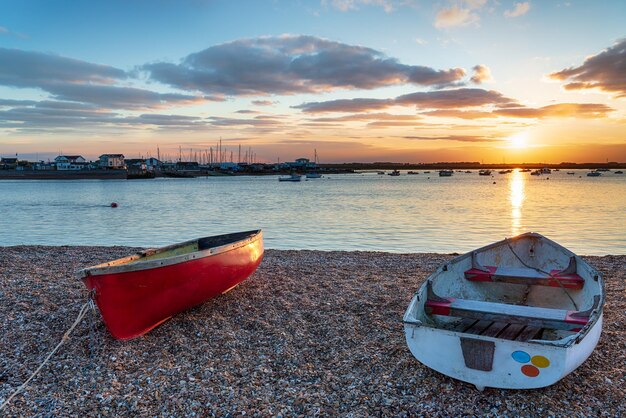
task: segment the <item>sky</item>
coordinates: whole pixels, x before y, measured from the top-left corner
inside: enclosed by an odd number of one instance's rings
[[[219,1],[199,0],[65,1],[3,0],[0,4],[0,155],[32,159],[54,158],[58,154],[80,154],[91,160],[103,153],[124,153],[128,158],[155,156],[177,159],[182,148],[184,155],[206,152],[219,141],[238,158],[238,149],[252,150],[258,162],[286,161],[318,154],[321,163],[394,161],[399,162],[476,161],[487,163],[626,161],[626,1],[388,0],[277,0]]]

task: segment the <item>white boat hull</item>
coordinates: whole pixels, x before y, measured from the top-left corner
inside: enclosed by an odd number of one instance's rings
[[[423,364],[443,374],[481,388],[532,389],[552,385],[580,366],[593,352],[601,335],[604,287],[601,275],[582,259],[563,247],[538,234],[529,233],[495,243],[458,257],[439,267],[416,292],[404,316],[405,337],[411,353]]]
[[[580,366],[591,354],[598,343],[602,326],[602,318],[600,318],[581,342],[565,348],[530,342],[523,342],[484,337],[484,340],[493,341],[495,345],[492,370],[488,371],[477,370],[466,367],[460,343],[461,333],[405,323],[406,340],[411,352],[420,363],[447,376],[472,384],[481,390],[486,387],[510,389],[529,389],[545,387],[554,384]],[[516,351],[528,354],[529,361],[521,362],[512,356]],[[548,367],[538,367],[532,361],[544,366],[546,362],[537,361],[539,355],[549,361]],[[532,373],[526,373],[521,369],[525,366],[533,366],[526,368]],[[532,376],[536,370],[540,371],[536,376]]]

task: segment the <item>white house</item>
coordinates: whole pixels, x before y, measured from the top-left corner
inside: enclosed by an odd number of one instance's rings
[[[99,163],[100,167],[106,168],[117,169],[121,169],[125,168],[124,154],[104,154],[99,157]]]
[[[85,168],[86,164],[86,160],[82,156],[78,155],[60,155],[55,158],[56,169],[60,171],[75,170],[81,170]]]

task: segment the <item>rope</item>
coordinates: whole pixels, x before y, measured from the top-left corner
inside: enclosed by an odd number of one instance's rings
[[[560,280],[560,279],[556,277],[549,272],[547,272],[539,268],[528,265],[514,250],[511,244],[509,238],[505,238],[505,242],[506,242],[510,250],[513,254],[524,266],[528,268],[533,269],[541,273],[549,276],[557,282],[562,290],[563,290],[572,303],[576,310],[576,311],[580,311],[576,303],[567,290],[563,285]]]
[[[13,392],[0,406],[0,410],[6,407],[14,397],[27,387],[29,383],[41,370],[45,366],[49,360],[61,346],[64,342],[68,340],[71,333],[74,329],[80,322],[88,312],[88,308],[94,303],[91,299],[82,306],[76,319],[72,325],[64,334],[61,340],[52,351],[48,354],[46,358],[24,383]]]

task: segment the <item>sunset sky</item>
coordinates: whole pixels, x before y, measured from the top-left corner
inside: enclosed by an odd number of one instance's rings
[[[206,0],[60,1],[3,0],[0,4],[0,156],[47,159],[62,153],[80,154],[92,160],[102,153],[123,153],[128,157],[155,155],[178,157],[178,149],[204,151],[221,139],[228,150],[252,147],[259,161],[270,162],[312,156],[316,148],[321,162],[380,161],[413,162],[454,161],[512,162],[626,161],[626,1],[392,0],[288,0],[210,1]]]

